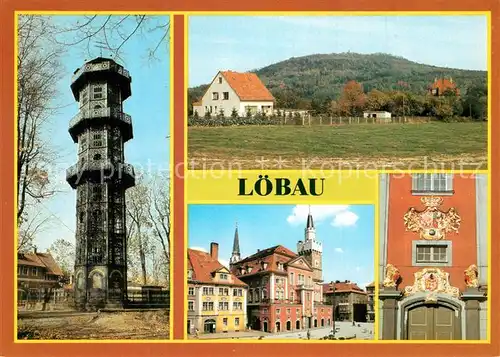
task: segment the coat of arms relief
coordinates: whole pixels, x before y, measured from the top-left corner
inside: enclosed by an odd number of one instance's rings
[[[449,273],[446,272],[438,268],[425,268],[420,271],[414,273],[414,282],[412,286],[406,286],[404,290],[404,295],[407,296],[412,295],[418,292],[427,292],[426,301],[436,300],[436,294],[441,293],[450,295],[453,297],[459,297],[459,289],[456,287],[452,287],[449,282]]]
[[[445,239],[447,233],[453,232],[458,233],[460,227],[461,219],[459,215],[454,208],[450,208],[446,213],[438,208],[443,204],[443,199],[439,197],[422,197],[421,200],[426,209],[419,211],[412,206],[404,216],[404,223],[407,231],[419,233],[421,239],[430,240],[441,240]]]

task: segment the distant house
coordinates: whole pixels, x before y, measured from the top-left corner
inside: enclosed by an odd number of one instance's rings
[[[220,71],[214,78],[200,101],[193,102],[193,112],[197,112],[198,116],[204,116],[208,111],[212,115],[219,115],[222,109],[224,116],[229,117],[235,108],[239,116],[246,116],[249,111],[253,115],[260,112],[268,115],[272,114],[275,100],[273,96],[255,73],[240,73],[232,71]]]
[[[377,119],[381,121],[391,121],[391,113],[386,111],[366,111],[363,113],[363,117],[366,118],[373,118]]]
[[[335,306],[335,321],[342,321],[346,320],[350,321],[363,322],[367,321],[368,302],[367,293],[355,283],[348,280],[342,282],[336,280],[334,284],[328,283],[323,285],[323,290],[324,298],[327,304]]]
[[[434,96],[443,96],[446,91],[450,91],[454,93],[454,94],[458,96],[460,94],[455,82],[454,82],[452,78],[450,76],[450,79],[442,78],[437,78],[433,81],[435,82],[429,86],[429,94],[433,95]]]
[[[17,268],[18,302],[28,301],[33,302],[42,301],[48,291],[51,291],[51,297],[56,299],[64,296],[64,290],[60,282],[64,275],[61,269],[49,252],[43,253],[35,251],[27,253],[18,253]]]

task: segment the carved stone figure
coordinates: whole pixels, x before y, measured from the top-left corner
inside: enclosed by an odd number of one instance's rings
[[[464,272],[465,282],[467,287],[476,288],[479,286],[478,273],[478,269],[476,265],[472,263]]]
[[[393,265],[391,264],[387,264],[386,269],[385,277],[383,282],[383,286],[386,287],[396,287],[400,276],[399,270]]]

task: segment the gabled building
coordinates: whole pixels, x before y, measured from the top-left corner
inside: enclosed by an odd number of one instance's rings
[[[309,214],[305,231],[305,240],[297,243],[297,253],[281,245],[259,250],[253,255],[240,259],[239,236],[236,229],[230,267],[232,273],[248,285],[249,290],[248,295],[247,313],[249,326],[254,330],[259,330],[265,332],[299,331],[311,328],[331,326],[332,322],[332,307],[323,303],[322,266],[322,244],[316,238],[312,215]]]
[[[387,340],[487,340],[488,304],[488,177],[484,174],[417,173],[402,175],[381,175],[379,181],[380,222],[379,273],[381,285],[378,294],[379,321],[381,338]]]
[[[187,261],[188,267],[188,309],[187,330],[188,334],[203,333],[221,333],[245,331],[247,324],[246,310],[247,300],[247,285],[240,280],[218,261],[218,243],[210,243],[210,253],[192,249],[188,249]]]
[[[275,101],[273,96],[255,73],[242,73],[231,71],[220,71],[214,78],[201,99],[192,103],[193,107],[193,111],[202,117],[208,112],[213,116],[222,114],[227,117],[230,116],[235,109],[239,116],[246,116],[248,112],[252,115],[259,113],[264,113],[267,115],[272,115]]]
[[[453,93],[453,94],[458,96],[460,93],[459,89],[457,88],[456,84],[451,77],[449,79],[442,77],[444,78],[435,78],[434,82],[429,86],[429,94],[433,95],[434,96],[443,96],[447,91]]]
[[[335,321],[344,321],[367,322],[367,305],[368,301],[366,292],[355,283],[348,280],[345,281],[335,281],[333,284],[329,283],[323,285],[324,300],[329,305],[335,305]]]
[[[51,291],[51,298],[54,298],[54,290],[58,290],[55,292],[56,298],[63,295],[63,285],[61,281],[64,275],[64,273],[54,259],[50,252],[43,253],[39,252],[35,249],[33,252],[25,253],[18,253],[17,268],[18,302],[29,301],[42,301],[47,293]]]

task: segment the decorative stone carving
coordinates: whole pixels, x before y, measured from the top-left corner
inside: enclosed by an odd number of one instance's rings
[[[391,264],[387,264],[386,269],[385,277],[383,282],[383,286],[386,287],[396,287],[400,276],[399,270],[393,265]]]
[[[407,231],[419,233],[421,239],[430,240],[440,240],[445,239],[446,233],[454,232],[458,233],[460,227],[461,219],[455,209],[451,208],[446,212],[440,210],[439,207],[442,203],[443,199],[439,197],[422,197],[421,201],[425,208],[423,211],[419,211],[412,206],[404,216],[404,224]]]
[[[478,269],[476,265],[472,263],[464,272],[465,282],[467,287],[474,288],[480,287],[479,286],[478,273]]]
[[[412,295],[418,292],[429,292],[428,300],[433,301],[437,299],[436,294],[441,293],[447,294],[455,297],[459,297],[459,289],[450,285],[449,282],[449,273],[446,272],[438,268],[425,268],[420,271],[414,273],[414,282],[412,286],[407,286],[404,290],[404,296]]]

